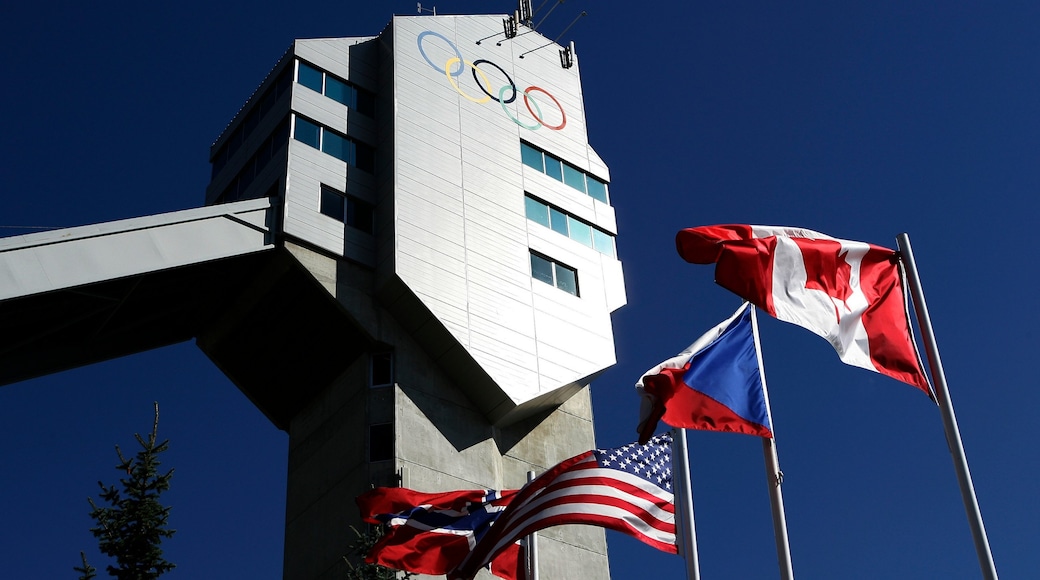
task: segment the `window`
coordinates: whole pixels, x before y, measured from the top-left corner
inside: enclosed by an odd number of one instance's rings
[[[554,286],[576,296],[579,295],[578,288],[577,273],[575,269],[558,262],[538,253],[530,251],[532,277],[538,280]]]
[[[294,135],[294,139],[304,143],[316,149],[320,148],[321,127],[303,118],[297,117]]]
[[[374,117],[374,95],[368,91],[336,77],[302,61],[298,61],[297,79],[298,83],[363,114],[370,117]]]
[[[615,256],[614,241],[614,236],[580,219],[527,194],[525,198],[525,211],[528,219],[570,238],[611,257]]]
[[[297,115],[294,134],[295,139],[362,170],[370,173],[374,173],[375,157],[375,151],[373,147],[336,132]]]
[[[394,383],[393,374],[393,352],[388,351],[386,352],[378,352],[370,354],[370,387],[390,386]]]
[[[525,142],[521,142],[521,157],[523,164],[533,168],[601,202],[608,203],[607,186],[605,182],[591,175],[572,165],[536,148]]]
[[[284,148],[289,136],[289,122],[286,118],[259,147],[256,152],[243,166],[239,172],[217,199],[217,203],[226,203],[243,199],[246,194],[246,190],[261,173],[280,150]]]
[[[374,229],[374,209],[372,205],[365,201],[322,184],[320,194],[320,213],[338,220],[354,228],[373,235]]]
[[[369,426],[369,461],[385,461],[394,459],[394,432],[392,423],[385,423]]]
[[[225,166],[230,157],[234,154],[243,142],[259,124],[262,119],[275,108],[275,104],[291,85],[291,78],[290,69],[286,68],[274,82],[255,102],[256,103],[236,129],[229,136],[222,147],[211,157],[212,169],[211,177],[215,177]]]

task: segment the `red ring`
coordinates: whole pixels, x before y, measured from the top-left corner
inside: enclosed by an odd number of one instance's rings
[[[536,120],[548,129],[557,131],[562,129],[566,126],[567,120],[565,111],[555,97],[546,90],[536,86],[530,86],[523,91],[524,101],[528,110]],[[561,112],[562,120],[560,124],[556,126],[552,126],[548,125],[535,113],[530,104],[528,96],[528,91],[539,91],[551,99]]]

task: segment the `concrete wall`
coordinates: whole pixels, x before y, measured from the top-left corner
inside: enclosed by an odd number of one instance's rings
[[[343,374],[291,422],[285,553],[285,578],[310,580],[343,577],[342,557],[353,536],[349,525],[361,526],[353,498],[374,485],[401,485],[423,491],[520,488],[528,470],[540,471],[595,446],[590,393],[586,386],[556,409],[503,428],[491,425],[443,370],[372,296],[372,271],[291,243],[288,248],[359,322],[374,341],[374,350],[393,349],[395,364],[395,383],[392,387],[368,388],[368,362],[364,357],[344,370]],[[543,580],[578,578],[609,578],[605,537],[602,529],[580,526],[565,526],[544,531],[539,538]],[[369,425],[393,423],[394,457],[388,461],[368,462]]]

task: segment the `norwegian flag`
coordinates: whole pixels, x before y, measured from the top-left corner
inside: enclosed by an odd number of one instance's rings
[[[523,537],[548,527],[567,524],[587,524],[615,530],[631,535],[656,548],[669,553],[677,553],[671,463],[671,434],[665,434],[653,437],[647,445],[633,443],[619,448],[591,450],[563,461],[529,483],[516,494],[490,530],[448,577],[452,579],[472,579],[479,569]]]
[[[932,396],[911,331],[906,294],[897,254],[893,250],[861,242],[838,239],[806,229],[768,226],[736,225],[716,225],[682,229],[676,236],[677,251],[685,261],[700,264],[716,263],[715,277],[718,284],[751,302],[774,317],[803,327],[828,340],[844,363],[881,373],[916,387]]]
[[[458,565],[490,528],[517,492],[513,489],[501,492],[490,490],[469,490],[438,493],[423,493],[404,488],[375,488],[358,497],[357,501],[364,521],[375,524],[386,524],[391,528],[377,543],[366,558],[366,562],[415,573],[433,575],[443,575]],[[518,566],[520,547],[512,543],[489,566],[492,574],[508,580],[519,580],[522,576],[522,567]]]

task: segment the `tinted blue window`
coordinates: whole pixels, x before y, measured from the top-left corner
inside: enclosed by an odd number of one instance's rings
[[[332,99],[349,107],[354,108],[355,104],[354,91],[351,86],[341,81],[330,76],[326,76],[325,95]]]
[[[608,201],[607,196],[607,189],[605,183],[588,174],[587,179],[587,194],[595,199],[606,203]]]
[[[317,149],[320,147],[320,135],[321,129],[318,125],[297,116],[294,135],[295,139]]]
[[[542,157],[542,152],[521,141],[521,146],[522,160],[524,164],[533,168],[541,172],[544,172],[544,167]]]
[[[321,191],[320,208],[320,212],[325,215],[341,221],[344,219],[344,210],[345,198],[343,194],[322,185]]]
[[[352,165],[353,163],[351,142],[344,137],[326,130],[324,139],[322,145],[322,151]]]
[[[553,230],[566,236],[568,236],[568,230],[567,215],[555,208],[550,207],[549,212],[550,226]]]
[[[541,202],[529,197],[525,197],[525,208],[527,218],[546,227],[550,226],[549,218],[548,207]]]
[[[586,191],[585,186],[585,174],[578,169],[568,164],[564,163],[563,166],[563,179],[564,183],[584,193]]]
[[[559,181],[563,181],[563,176],[561,166],[561,161],[548,155],[545,155],[545,173],[551,177]]]
[[[576,271],[558,263],[554,263],[556,279],[556,285],[558,288],[574,295],[578,295],[577,278]]]
[[[322,82],[323,72],[305,63],[299,62],[298,76],[297,80],[300,84],[320,93],[322,92]]]
[[[591,226],[576,219],[568,215],[569,234],[571,238],[589,247],[593,247],[592,230]]]
[[[542,281],[551,285],[554,284],[553,277],[553,263],[550,261],[542,257],[532,253],[531,256],[531,263],[532,277],[538,280]]]
[[[605,255],[614,257],[614,245],[613,236],[612,236],[601,230],[593,228],[593,236],[594,248]]]

